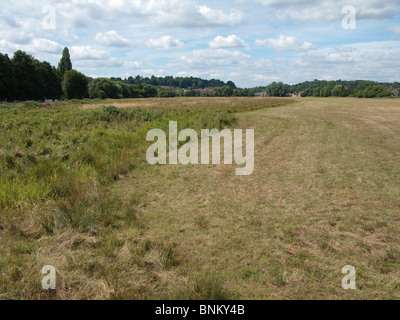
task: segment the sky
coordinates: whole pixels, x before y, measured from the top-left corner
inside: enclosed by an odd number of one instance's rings
[[[314,79],[329,80],[373,80],[383,82],[400,81],[400,0],[221,0],[217,1],[201,0],[54,0],[0,0],[0,52],[11,55],[17,50],[23,50],[40,60],[57,65],[64,47],[69,47],[73,68],[91,77],[168,76],[192,76],[210,79],[231,80],[241,87],[265,86],[274,81],[281,81],[292,84]]]

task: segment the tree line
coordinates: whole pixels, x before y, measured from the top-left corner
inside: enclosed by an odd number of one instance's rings
[[[204,89],[211,88],[216,90],[207,90],[207,95],[226,96],[233,96],[238,89],[232,81],[225,82],[216,79],[206,80],[194,77],[143,77],[139,75],[134,78],[130,77],[125,79],[117,78],[101,78],[93,79],[73,69],[70,54],[68,48],[64,48],[61,59],[57,68],[46,62],[40,62],[31,55],[19,50],[10,59],[7,54],[0,54],[0,100],[27,100],[68,99],[95,98],[105,99],[165,97],[186,96],[197,96],[204,95]]]
[[[315,80],[305,82],[288,87],[291,92],[301,92],[303,97],[311,96],[316,97],[327,97],[331,96],[340,97],[354,97],[363,98],[386,97],[394,96],[397,89],[397,93],[400,87],[400,82],[388,83],[380,83],[372,81],[359,80],[353,81],[345,81],[341,80],[333,81]]]
[[[0,100],[8,99],[13,100],[17,99],[22,100],[36,100],[46,98],[59,98],[62,94],[61,81],[61,77],[57,69],[46,62],[40,62],[24,52],[16,51],[11,60],[7,54],[0,54]]]
[[[399,91],[400,86],[400,82],[388,83],[380,83],[372,81],[359,80],[353,81],[347,81],[339,80],[335,81],[316,80],[312,81],[308,81],[294,85],[290,85],[279,82],[274,82],[267,86],[268,87],[259,88],[260,92],[265,92],[267,96],[280,97],[288,96],[294,93],[297,95],[299,94],[303,97],[313,96],[314,97],[349,97],[368,98],[397,96]]]
[[[5,54],[0,54],[0,100],[21,100],[74,99],[90,98],[95,99],[107,99],[165,97],[185,96],[189,97],[200,96],[230,96],[253,97],[260,92],[268,96],[281,97],[288,96],[292,93],[301,93],[301,96],[327,97],[331,96],[342,97],[357,97],[362,98],[387,97],[397,94],[400,87],[400,83],[381,83],[360,80],[354,81],[328,81],[320,80],[308,81],[294,85],[288,85],[281,82],[274,82],[265,87],[245,88],[237,88],[232,81],[224,82],[216,79],[206,80],[194,77],[145,77],[138,76],[124,79],[118,78],[102,78],[92,79],[73,69],[71,59],[68,48],[64,48],[61,59],[57,68],[45,61],[41,62],[23,51],[16,51],[11,59]]]
[[[113,77],[109,79],[112,81],[138,85],[142,84],[146,84],[151,85],[157,87],[170,87],[184,89],[199,89],[212,88],[223,87],[227,86],[233,89],[237,88],[234,82],[230,81],[225,82],[220,80],[216,79],[207,80],[195,77],[172,77],[174,76],[158,77],[154,76],[148,77],[143,77],[138,75],[134,78],[131,76],[125,79]]]

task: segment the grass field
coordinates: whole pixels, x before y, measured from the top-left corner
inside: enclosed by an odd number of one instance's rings
[[[400,293],[400,99],[307,98],[303,99],[203,98],[183,98],[94,102],[0,107],[0,299],[399,299]],[[150,128],[166,128],[169,120],[177,120],[180,126],[194,129],[231,127],[255,130],[255,170],[251,176],[235,176],[235,166],[150,166],[145,161],[146,144],[145,135]],[[53,265],[57,271],[57,291],[47,293],[41,289],[41,270],[44,265]],[[344,291],[342,287],[342,267],[353,265],[357,272],[357,290]]]

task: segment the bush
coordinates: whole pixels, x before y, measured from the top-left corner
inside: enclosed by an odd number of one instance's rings
[[[167,88],[161,88],[158,93],[158,96],[162,98],[167,98],[176,97],[176,93]]]

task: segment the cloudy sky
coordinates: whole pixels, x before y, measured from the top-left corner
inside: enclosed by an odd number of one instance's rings
[[[147,76],[196,76],[208,79],[217,78],[226,81],[231,80],[241,87],[249,87],[266,85],[273,81],[283,81],[291,84],[314,79],[341,79],[345,80],[364,79],[382,81],[400,81],[400,0],[221,0],[217,1],[201,0],[41,0],[0,0],[0,52],[12,55],[14,51],[20,49],[32,54],[38,59],[57,64],[64,46],[69,46],[74,68],[90,76],[108,76],[123,77],[140,75]],[[350,12],[345,6],[352,6],[356,12],[355,29],[349,29],[353,20],[346,17]]]

